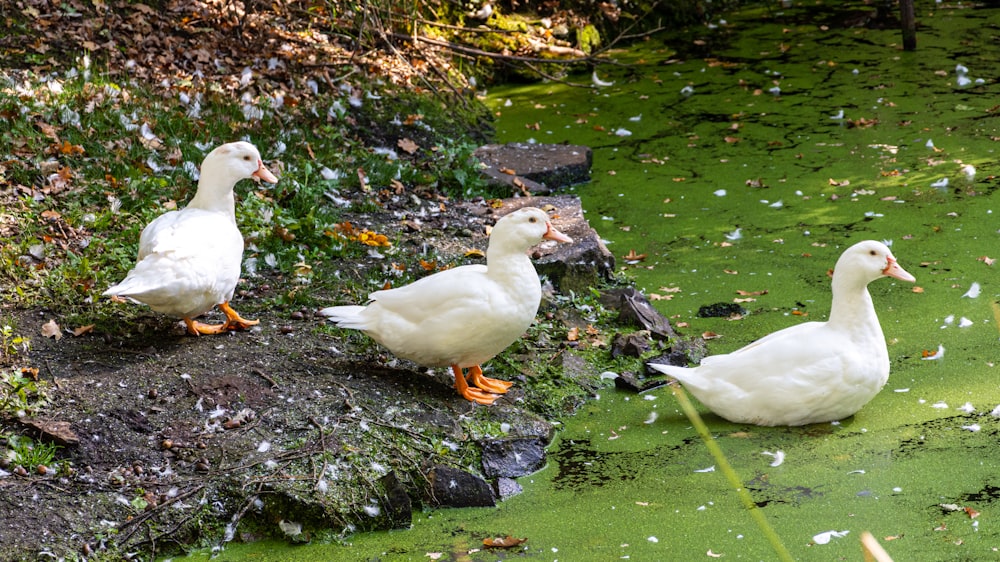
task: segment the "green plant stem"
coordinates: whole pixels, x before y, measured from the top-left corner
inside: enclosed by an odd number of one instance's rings
[[[770,525],[764,515],[742,483],[741,479],[727,460],[721,448],[710,433],[708,428],[691,402],[686,393],[680,385],[672,385],[671,389],[682,409],[700,435],[725,476],[736,492],[754,520],[772,545],[780,560],[791,562],[795,560],[789,552],[774,529]]]

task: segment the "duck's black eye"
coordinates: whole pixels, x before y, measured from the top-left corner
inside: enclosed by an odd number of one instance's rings
[[[533,223],[537,222],[537,218],[535,217],[529,217],[529,222]]]
[[[875,256],[877,255],[877,252],[874,250],[870,250],[870,255]]]
[[[246,161],[250,161],[251,159],[252,158],[248,155],[244,155],[243,159]]]

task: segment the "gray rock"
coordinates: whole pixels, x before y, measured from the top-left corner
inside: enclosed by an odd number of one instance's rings
[[[661,375],[657,378],[653,379],[639,378],[635,373],[629,372],[622,372],[619,376],[614,379],[615,385],[619,389],[637,393],[648,391],[668,384],[668,380]],[[657,374],[659,373],[647,368],[647,376],[650,372]]]
[[[435,505],[450,507],[492,507],[496,505],[493,491],[490,485],[482,478],[459,469],[438,465],[431,469],[428,478],[431,484],[432,501]]]
[[[517,481],[510,478],[502,477],[497,479],[496,483],[497,495],[502,501],[521,493],[523,489]]]
[[[474,155],[485,167],[482,172],[488,182],[497,185],[510,186],[515,194],[524,194],[528,192],[538,195],[549,194],[560,188],[589,181],[592,162],[592,151],[589,147],[578,145],[523,143],[509,143],[502,145],[485,145],[476,150]]]
[[[508,438],[485,440],[481,442],[483,469],[485,474],[488,478],[507,477],[513,478],[533,473],[542,468],[545,463],[545,455],[544,444],[540,439],[531,437],[514,437]]]
[[[628,334],[616,334],[612,341],[611,352],[612,359],[622,356],[631,357],[640,357],[651,350],[648,331],[641,331]]]
[[[642,330],[646,330],[659,339],[666,340],[676,339],[677,335],[666,317],[653,307],[643,294],[634,288],[629,287],[622,289],[616,289],[602,293],[602,303],[607,307],[619,310],[619,322],[639,326]]]

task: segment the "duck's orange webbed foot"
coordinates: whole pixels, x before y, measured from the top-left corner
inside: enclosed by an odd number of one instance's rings
[[[456,365],[452,365],[452,369],[455,377],[455,388],[462,397],[468,400],[485,405],[490,405],[500,396],[476,388],[470,387],[461,368]]]
[[[182,319],[186,323],[188,333],[195,336],[203,335],[213,335],[222,333],[227,331],[226,324],[218,324],[216,325],[204,323],[187,318]]]
[[[223,326],[223,330],[247,329],[252,326],[259,324],[259,320],[247,320],[241,317],[235,310],[230,307],[228,302],[221,303],[223,304],[218,305],[221,311],[225,314],[227,319]]]
[[[468,378],[468,382],[478,388],[492,393],[501,394],[506,393],[514,383],[502,380],[490,378],[483,375],[480,366],[476,365],[469,369]]]

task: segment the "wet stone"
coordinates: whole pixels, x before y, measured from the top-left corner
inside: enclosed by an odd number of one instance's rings
[[[456,507],[494,507],[496,503],[492,488],[483,478],[455,468],[438,465],[433,468],[428,475],[431,486],[432,499],[437,506]]]
[[[530,474],[542,468],[545,463],[545,455],[544,444],[540,439],[532,437],[516,437],[481,441],[484,474],[489,478],[504,477],[517,477]]]
[[[641,331],[628,334],[616,334],[612,342],[611,351],[612,358],[617,358],[622,356],[631,357],[640,357],[651,350],[649,339],[649,332],[645,331]]]
[[[385,492],[383,504],[386,518],[390,528],[396,529],[409,528],[412,523],[412,503],[406,489],[397,477],[395,472],[391,472],[381,478],[380,482]]]
[[[644,377],[640,378],[634,373],[630,372],[624,372],[614,379],[615,385],[619,389],[637,393],[643,392],[666,385],[669,381],[661,377],[654,379],[648,379]]]
[[[624,324],[637,326],[644,330],[648,331],[656,338],[666,340],[672,340],[678,336],[670,324],[669,320],[654,307],[643,294],[634,288],[627,288],[610,290],[603,293],[601,299],[602,303],[607,307],[619,310],[619,316],[618,321]]]
[[[748,310],[734,303],[721,302],[708,305],[701,306],[698,311],[698,317],[704,318],[715,317],[722,317],[741,316],[746,314]]]

